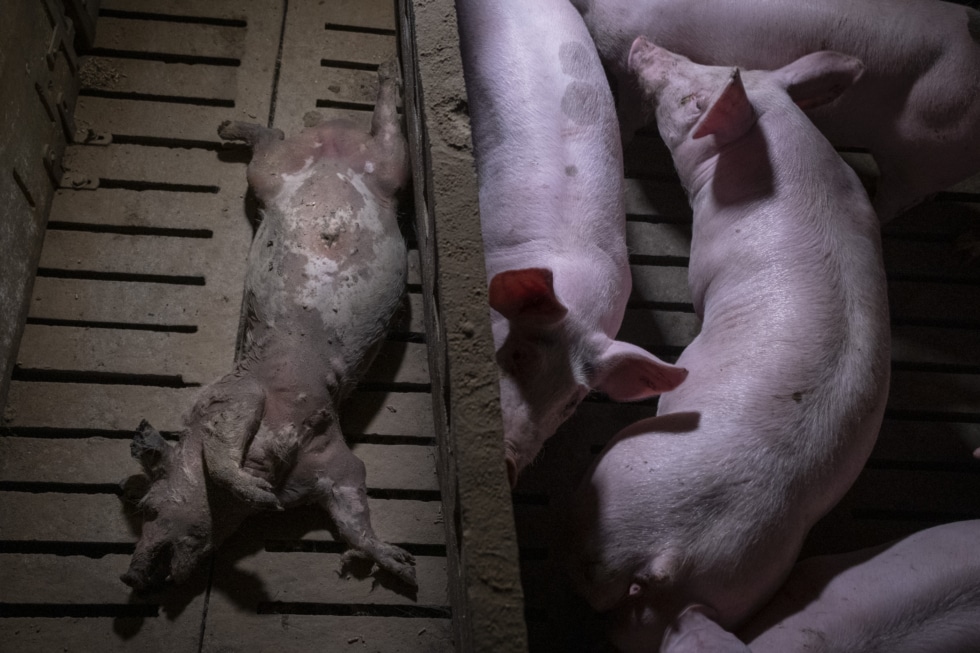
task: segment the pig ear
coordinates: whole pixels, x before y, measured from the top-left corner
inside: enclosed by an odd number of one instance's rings
[[[688,608],[677,617],[668,628],[660,650],[665,653],[751,653],[750,649],[732,633],[724,629],[715,621],[707,616],[699,605]]]
[[[719,95],[713,102],[696,128],[693,135],[695,139],[714,134],[719,143],[726,143],[734,140],[749,130],[757,119],[757,114],[748,98],[737,67],[733,72],[728,82]]]
[[[833,101],[860,78],[864,70],[864,64],[858,59],[835,51],[821,51],[806,55],[787,65],[773,72],[781,84],[799,107],[805,110],[815,108]]]
[[[597,362],[595,377],[592,381],[593,387],[606,394],[615,401],[634,401],[656,396],[673,389],[685,379],[688,373],[686,369],[667,363],[638,347],[625,342],[613,340]]]
[[[567,308],[556,297],[553,287],[553,276],[550,270],[543,268],[525,268],[498,273],[492,278],[489,288],[489,305],[511,321],[523,321],[546,325],[553,324],[561,320],[567,312]]]
[[[146,420],[142,420],[131,443],[131,456],[139,461],[147,475],[156,480],[166,475],[171,465],[172,449],[160,434]]]

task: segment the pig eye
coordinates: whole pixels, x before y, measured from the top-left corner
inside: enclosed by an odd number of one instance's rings
[[[512,347],[509,351],[502,349],[498,354],[498,360],[502,368],[508,373],[512,375],[520,373],[521,370],[528,365],[530,356],[528,351],[524,348],[520,347]]]
[[[682,97],[680,101],[680,105],[683,106],[687,104],[692,100],[696,98],[696,94],[693,94],[693,93],[686,96]]]
[[[145,501],[140,504],[140,508],[142,512],[145,521],[151,521],[156,519],[159,513],[155,505],[151,503]]]
[[[561,415],[563,420],[568,418],[574,411],[578,405],[579,401],[577,397],[566,403],[562,410]]]

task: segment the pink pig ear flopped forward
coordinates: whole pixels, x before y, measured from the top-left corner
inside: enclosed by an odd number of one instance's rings
[[[831,102],[860,79],[864,71],[864,65],[862,61],[854,57],[833,51],[818,51],[804,56],[772,73],[800,108],[806,110],[815,108]]]
[[[593,387],[606,394],[615,401],[636,401],[656,396],[674,389],[687,377],[687,369],[667,363],[639,347],[622,341],[614,340],[596,362],[596,371],[595,378],[591,380]]]
[[[569,311],[556,297],[553,286],[553,276],[551,271],[545,268],[524,268],[497,273],[491,280],[489,287],[489,305],[509,320],[533,323],[543,326],[559,322]]]
[[[718,144],[731,142],[747,132],[757,120],[757,114],[748,98],[737,67],[733,72],[727,84],[715,99],[694,131],[692,137],[696,139],[710,135],[714,135]]]

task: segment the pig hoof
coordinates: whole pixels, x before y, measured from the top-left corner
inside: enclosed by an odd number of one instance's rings
[[[393,57],[380,64],[378,71],[379,80],[383,81],[388,80],[393,80],[400,83],[400,70],[397,57]]]
[[[376,553],[376,561],[379,567],[391,573],[410,586],[414,588],[418,587],[416,576],[414,556],[400,548],[392,545],[381,544]]]
[[[268,510],[275,510],[280,511],[284,509],[274,492],[271,484],[264,479],[252,476],[244,473],[235,483],[232,490],[237,497],[256,508]]]
[[[414,565],[415,561],[414,556],[399,547],[383,543],[370,546],[370,552],[358,549],[350,549],[343,554],[341,562],[342,569],[359,561],[368,560],[373,562],[380,568],[393,575],[412,588],[418,587]]]

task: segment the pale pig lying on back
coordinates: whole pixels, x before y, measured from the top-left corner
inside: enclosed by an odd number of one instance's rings
[[[795,561],[806,532],[851,486],[872,448],[882,419],[888,387],[890,335],[878,222],[858,179],[793,101],[814,105],[831,100],[862,74],[859,60],[834,52],[815,52],[771,73],[701,66],[638,38],[629,57],[692,204],[694,218],[689,275],[692,298],[704,328],[677,362],[690,371],[686,382],[661,397],[657,416],[629,426],[606,445],[578,492],[573,522],[578,533],[569,571],[594,608],[611,612],[613,642],[629,651],[687,651],[671,637],[679,614],[699,613],[719,630],[737,627],[776,591]]]
[[[140,504],[147,516],[129,569],[121,579],[141,592],[182,581],[250,515],[264,508],[283,508],[316,502],[330,515],[340,537],[352,548],[344,556],[369,558],[410,585],[416,585],[414,559],[408,552],[377,539],[371,524],[365,484],[365,465],[349,449],[340,428],[338,409],[370,363],[403,299],[407,266],[406,248],[397,224],[395,194],[409,179],[408,153],[397,116],[398,67],[392,60],[379,68],[379,88],[370,133],[343,119],[319,123],[286,140],[281,131],[254,124],[225,122],[218,128],[221,138],[245,141],[254,151],[246,176],[260,206],[261,221],[250,249],[245,292],[246,325],[241,354],[232,371],[204,388],[187,416],[178,446],[171,447],[144,421],[131,447],[152,482]]]
[[[701,64],[736,65],[749,69],[776,69],[812,51],[835,50],[861,59],[867,68],[862,78],[839,100],[821,108],[803,106],[834,145],[869,148],[881,171],[873,205],[884,221],[930,195],[980,171],[980,12],[960,5],[930,0],[571,0],[583,16],[601,57],[625,80],[628,53],[634,37],[641,33],[659,45]],[[636,103],[626,97],[634,86],[627,82],[619,86],[626,110]]]
[[[625,239],[622,154],[613,100],[597,54],[580,16],[566,0],[461,0],[457,3],[464,68],[480,187],[480,206],[494,341],[499,365],[506,461],[511,483],[591,389],[598,389],[619,400],[642,399],[673,388],[685,378],[685,372],[628,343],[615,340],[632,286]]]

